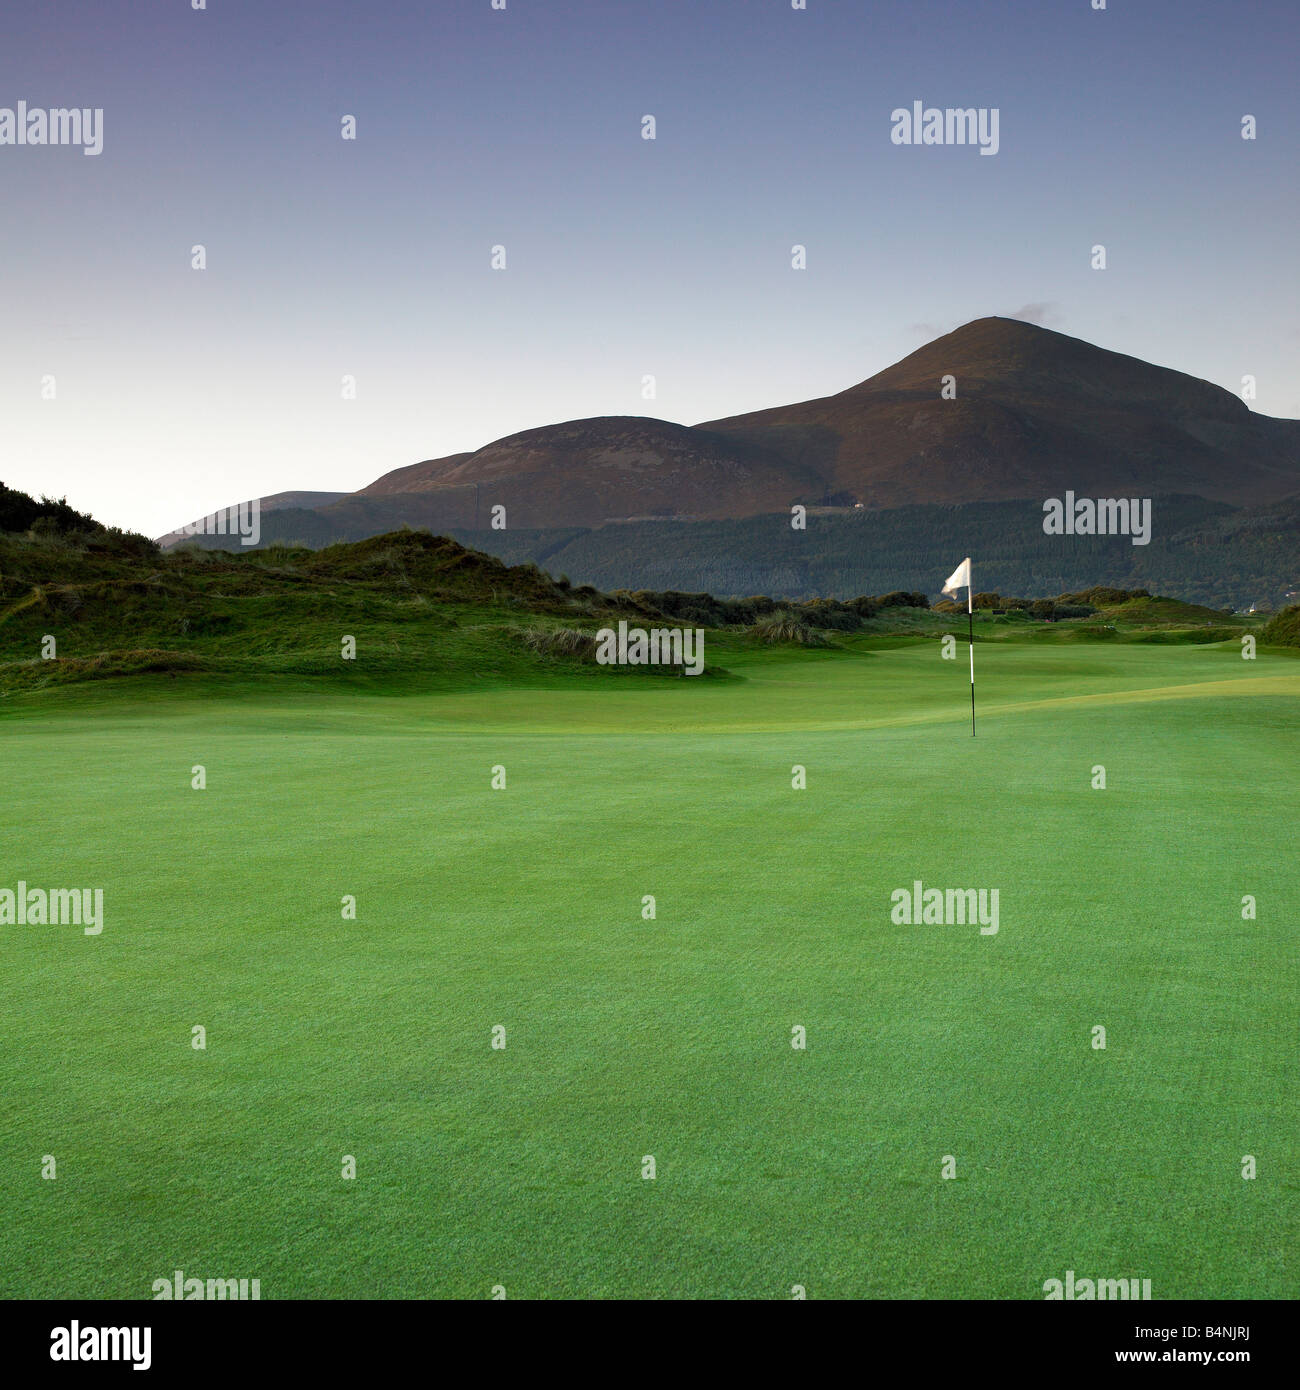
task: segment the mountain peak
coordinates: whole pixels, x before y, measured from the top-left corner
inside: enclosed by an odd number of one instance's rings
[[[824,477],[826,496],[851,498],[867,507],[1045,498],[1071,488],[1081,495],[1193,495],[1243,506],[1275,499],[1300,490],[1300,425],[1253,415],[1239,397],[1211,383],[1021,320],[987,315],[933,340],[872,377],[830,397],[710,422],[701,427],[771,450],[780,450]]]
[[[890,367],[840,394],[916,393],[925,396],[938,395],[942,378],[955,378],[956,399],[991,395],[1008,404],[1082,409],[1090,401],[1105,410],[1143,410],[1181,421],[1192,418],[1237,425],[1249,421],[1250,410],[1238,396],[1199,378],[1106,349],[1082,339],[1021,320],[990,316],[973,320],[919,348]]]

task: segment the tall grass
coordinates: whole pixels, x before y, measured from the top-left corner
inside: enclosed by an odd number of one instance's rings
[[[767,644],[796,644],[809,647],[828,647],[832,645],[828,637],[818,629],[812,626],[800,615],[789,610],[783,609],[761,618],[751,625],[750,631],[761,641]]]

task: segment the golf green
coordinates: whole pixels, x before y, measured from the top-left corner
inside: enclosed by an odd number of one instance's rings
[[[149,1298],[159,1278],[259,1278],[262,1298],[526,1297],[895,1297],[1039,1298],[1051,1278],[1150,1278],[1153,1298],[1296,1297],[1299,1175],[1296,797],[1300,662],[1269,652],[1243,662],[1239,644],[1004,642],[981,647],[979,731],[970,737],[965,651],[945,662],[934,640],[725,657],[738,679],[604,679],[395,695],[330,690],[324,682],[108,681],[8,702],[3,716],[0,887],[102,887],[105,926],[0,925],[7,1018],[0,1058],[0,1291],[4,1296]],[[894,922],[890,896],[916,884],[998,890],[998,927]]]

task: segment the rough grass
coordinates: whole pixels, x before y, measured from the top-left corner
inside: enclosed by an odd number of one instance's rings
[[[768,644],[791,644],[809,647],[830,647],[832,643],[825,633],[811,625],[799,615],[786,610],[780,610],[760,618],[752,624],[749,630],[759,641]]]
[[[566,657],[584,661],[595,661],[598,644],[594,632],[570,627],[557,628],[531,627],[517,630],[517,636],[529,649],[541,655]]]
[[[603,593],[553,580],[533,565],[510,566],[444,538],[410,530],[317,551],[280,545],[242,554],[183,548],[173,552],[137,554],[126,541],[0,536],[0,697],[82,680],[145,674],[295,677],[363,688],[451,689],[494,681],[548,683],[593,668],[594,631],[623,617],[648,626],[708,626],[707,650],[726,653],[741,645],[842,650],[869,636],[932,636],[963,629],[963,616],[872,600],[775,607],[763,597],[724,603],[704,593]],[[1048,641],[1127,640],[1135,633],[1167,628],[1173,642],[1215,642],[1227,631],[1222,624],[1190,628],[1190,606],[1156,598],[1090,628],[977,615],[979,641],[1009,637]],[[671,667],[599,667],[603,679],[658,680]],[[33,668],[50,636],[56,639],[59,664]],[[344,638],[356,639],[358,660],[344,659]],[[751,626],[732,626],[736,615],[758,616]],[[726,677],[725,669],[710,661],[705,674]],[[172,657],[127,658],[130,653],[172,653]]]
[[[210,664],[196,653],[151,649],[100,652],[87,658],[67,657],[0,664],[0,693],[39,690],[52,685],[127,676],[188,673],[210,669]]]
[[[1229,622],[1232,615],[1224,611],[1160,596],[1135,597],[1115,604],[1098,604],[1099,612],[1108,618],[1147,625],[1162,624],[1184,627],[1209,624],[1215,626],[1241,626]]]

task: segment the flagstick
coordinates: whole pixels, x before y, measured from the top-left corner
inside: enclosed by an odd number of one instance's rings
[[[968,582],[968,617],[970,662],[971,694],[972,737],[975,737],[975,687],[973,645],[973,586]],[[968,574],[968,581],[972,577]]]
[[[973,611],[973,582],[971,561],[969,555],[949,577],[943,587],[942,594],[955,596],[964,583],[967,590],[968,614],[968,627],[970,660],[972,737],[975,737],[975,697]]]

